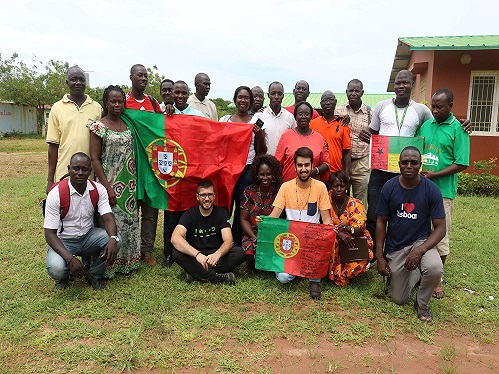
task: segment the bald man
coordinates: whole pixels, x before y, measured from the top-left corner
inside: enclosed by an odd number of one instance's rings
[[[194,82],[196,90],[193,94],[189,96],[187,103],[193,108],[201,112],[204,116],[213,120],[218,121],[218,116],[216,107],[213,101],[209,100],[207,97],[211,87],[211,83],[210,79],[207,74],[203,73],[199,73],[195,76],[195,80]]]

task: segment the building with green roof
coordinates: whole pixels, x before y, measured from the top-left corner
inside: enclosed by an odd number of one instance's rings
[[[447,88],[453,91],[454,95],[453,113],[459,118],[469,118],[473,125],[473,133],[471,137],[471,152],[470,165],[473,165],[473,161],[486,160],[497,156],[499,147],[499,35],[475,35],[467,36],[402,37],[398,39],[395,55],[387,86],[387,91],[394,92],[394,81],[398,72],[404,69],[411,71],[415,77],[415,85],[412,98],[416,101],[431,104],[431,96],[438,88]],[[495,173],[499,173],[499,169],[495,169]]]

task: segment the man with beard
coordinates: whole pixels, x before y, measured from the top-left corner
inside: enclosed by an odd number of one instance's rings
[[[294,153],[294,163],[297,176],[296,178],[282,184],[274,201],[272,211],[269,217],[279,218],[284,210],[287,219],[304,222],[319,223],[321,218],[323,224],[332,224],[330,213],[331,205],[326,187],[324,183],[315,179],[311,178],[313,156],[313,152],[307,147],[301,147]],[[310,279],[309,288],[310,294],[313,299],[319,299],[321,295],[320,279]],[[287,283],[293,280],[295,276],[285,273],[276,273],[276,278],[282,283]]]
[[[154,97],[144,94],[148,83],[148,73],[145,67],[140,64],[136,64],[131,67],[130,74],[130,79],[132,83],[132,90],[126,94],[126,108],[161,113],[163,112],[158,102]],[[152,208],[141,200],[139,204],[141,212],[141,252],[142,260],[147,264],[153,266],[158,264],[152,255],[156,234],[158,214],[158,209]]]
[[[292,114],[288,111],[282,108],[282,102],[284,95],[284,90],[283,85],[279,82],[272,82],[269,86],[268,96],[270,100],[269,106],[263,110],[263,112],[254,115],[258,116],[264,123],[263,127],[268,154],[275,155],[278,143],[283,133],[288,130],[296,127],[296,122]]]
[[[201,180],[197,187],[197,198],[199,205],[191,208],[183,214],[171,237],[171,241],[174,247],[172,256],[174,261],[186,271],[186,280],[189,284],[194,280],[219,284],[235,284],[235,276],[231,271],[241,264],[245,258],[242,248],[233,246],[233,240],[228,212],[224,208],[214,205],[215,196],[213,183],[208,180]]]
[[[309,83],[304,80],[300,80],[295,84],[295,88],[293,89],[293,93],[295,101],[296,102],[292,105],[285,108],[287,110],[292,114],[294,114],[295,105],[299,103],[299,102],[306,101],[310,93],[309,88]],[[312,115],[312,119],[318,118],[320,116],[318,112],[314,109]]]
[[[210,79],[207,74],[203,73],[199,73],[195,76],[195,80],[194,82],[196,90],[188,99],[188,104],[194,108],[202,113],[205,117],[213,120],[218,121],[218,117],[217,110],[215,105],[212,101],[207,98],[211,85]]]
[[[328,90],[323,93],[320,102],[323,112],[322,116],[312,120],[309,127],[322,135],[327,142],[329,155],[329,165],[331,173],[336,171],[343,170],[349,175],[350,170],[351,158],[350,127],[343,125],[343,119],[335,114],[335,110],[337,99],[332,91]]]
[[[431,180],[420,175],[419,170],[421,166],[421,154],[416,147],[410,146],[403,149],[399,158],[400,175],[388,181],[382,188],[377,208],[376,239],[377,268],[381,276],[391,276],[391,295],[394,302],[399,305],[407,303],[411,295],[411,291],[420,281],[414,306],[421,321],[429,322],[433,319],[428,305],[433,292],[439,283],[443,272],[443,264],[435,247],[445,235],[446,228],[444,207],[440,190]]]
[[[337,107],[335,111],[335,115],[344,116],[348,115],[350,119],[349,128],[350,126],[351,152],[351,165],[349,174],[353,197],[360,199],[367,208],[367,193],[370,174],[369,161],[369,145],[365,142],[359,139],[359,135],[362,130],[367,130],[372,117],[372,108],[361,101],[364,92],[362,82],[357,79],[352,79],[347,86],[346,93],[348,102]]]

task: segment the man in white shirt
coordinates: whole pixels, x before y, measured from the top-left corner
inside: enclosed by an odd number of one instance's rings
[[[112,265],[115,261],[118,250],[119,239],[116,224],[109,203],[109,198],[105,187],[98,183],[89,181],[88,178],[92,170],[90,158],[84,153],[78,152],[71,157],[70,165],[68,166],[69,180],[63,180],[52,188],[47,197],[45,210],[44,229],[46,240],[49,246],[46,261],[46,266],[49,276],[55,280],[57,289],[63,289],[67,288],[71,275],[79,278],[84,277],[95,290],[101,290],[106,287],[101,281],[107,265]],[[99,256],[87,272],[82,263],[76,256]],[[101,216],[105,229],[94,227],[93,219],[96,208]],[[92,195],[96,196],[93,189],[97,189],[98,200],[92,202]],[[65,203],[60,203],[65,201],[64,193],[70,193]],[[65,206],[67,211],[63,214]]]
[[[296,122],[292,114],[281,106],[284,95],[284,89],[282,84],[276,81],[271,83],[269,86],[268,96],[270,100],[269,106],[263,110],[263,112],[254,115],[258,116],[264,123],[263,127],[268,154],[275,155],[276,150],[280,139],[284,132],[295,127],[296,127]]]

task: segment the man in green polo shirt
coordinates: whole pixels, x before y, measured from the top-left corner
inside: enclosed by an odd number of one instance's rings
[[[470,144],[469,134],[462,128],[461,124],[451,112],[453,104],[453,94],[449,89],[443,88],[437,90],[433,96],[431,104],[433,119],[427,120],[418,131],[417,135],[425,137],[423,168],[422,174],[433,181],[441,189],[446,216],[446,235],[436,247],[444,264],[447,256],[450,252],[449,241],[454,200],[457,193],[458,173],[464,170],[469,166]],[[433,292],[433,297],[441,298],[445,295],[441,284]]]

